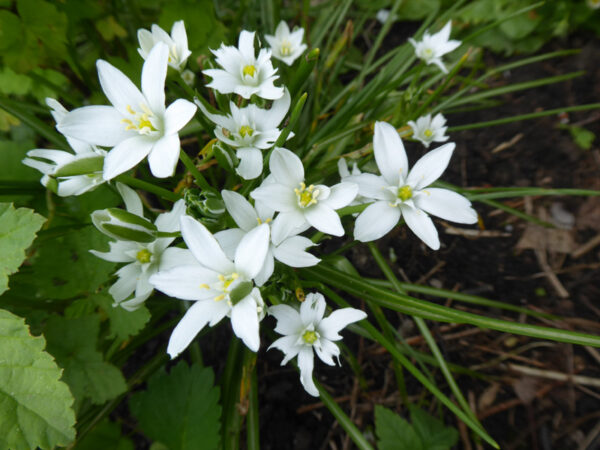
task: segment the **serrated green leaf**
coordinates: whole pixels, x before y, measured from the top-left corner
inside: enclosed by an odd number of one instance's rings
[[[17,450],[35,448],[50,449],[58,445],[67,446],[75,437],[75,416],[72,409],[73,397],[66,384],[59,380],[61,371],[51,356],[44,351],[45,343],[44,337],[32,337],[23,319],[4,310],[0,310],[0,405],[0,448]]]
[[[107,316],[109,320],[110,333],[109,338],[115,338],[121,340],[125,340],[132,336],[136,335],[145,327],[151,316],[145,305],[140,305],[140,307],[134,311],[128,311],[119,306],[114,306],[114,301],[110,295],[106,294],[97,294],[90,298]]]
[[[75,446],[75,450],[134,450],[133,442],[128,438],[122,435],[121,428],[119,424],[110,421],[106,419],[99,424]]]
[[[96,349],[99,329],[99,319],[97,315],[76,318],[66,318],[58,316],[53,316],[48,320],[44,331],[48,344],[48,350],[56,359],[58,363],[64,370],[63,380],[69,385],[75,397],[78,402],[87,397],[95,404],[101,404],[125,392],[127,388],[125,380],[120,370],[115,366],[104,361],[102,354]]]
[[[3,255],[0,259],[0,295],[8,289],[8,276],[16,271],[25,259],[25,250],[30,246],[39,230],[46,219],[27,208],[20,208],[15,210],[12,204],[0,203],[0,255]]]
[[[411,419],[413,426],[421,440],[423,448],[429,450],[447,450],[454,446],[457,442],[459,437],[458,432],[455,428],[445,426],[441,421],[422,410],[417,408],[411,408]]]
[[[390,410],[379,405],[375,405],[375,429],[378,440],[378,450],[430,450],[422,445],[421,440],[412,426],[405,420]]]
[[[219,448],[220,422],[219,388],[213,386],[214,378],[212,370],[195,365],[189,368],[185,361],[181,361],[168,375],[163,369],[151,377],[146,391],[136,393],[131,397],[129,405],[132,412],[137,419],[143,432],[150,438],[165,445],[171,450],[206,450]]]

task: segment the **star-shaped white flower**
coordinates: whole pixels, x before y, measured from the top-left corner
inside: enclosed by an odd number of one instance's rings
[[[164,271],[176,266],[194,261],[187,250],[175,247],[167,248],[176,239],[172,237],[158,238],[151,243],[144,243],[120,240],[110,242],[110,252],[89,251],[100,258],[108,261],[127,264],[117,271],[118,280],[110,287],[109,292],[115,301],[115,306],[119,305],[127,310],[132,311],[138,308],[153,293],[153,287],[149,282],[149,278],[158,271]],[[185,212],[185,204],[183,199],[177,201],[173,206],[172,211],[158,215],[155,224],[159,232],[174,232],[179,231],[179,219]],[[117,187],[125,202],[127,211],[143,218],[143,204],[135,191],[121,183],[117,183]]]
[[[132,168],[147,156],[152,174],[160,179],[173,175],[179,157],[180,143],[178,132],[194,115],[197,106],[184,99],[178,99],[165,109],[165,95],[164,88],[169,50],[164,43],[160,42],[154,46],[144,64],[142,72],[142,92],[119,70],[102,59],[97,62],[98,73],[101,85],[112,106],[88,106],[76,109],[68,113],[58,126],[59,131],[67,136],[85,141],[99,146],[112,147],[105,160],[103,174],[104,180],[109,180]]]
[[[445,142],[450,138],[445,135],[447,129],[446,125],[446,120],[442,114],[438,113],[432,118],[430,114],[420,117],[416,121],[408,121],[408,124],[411,128],[413,132],[413,137],[418,140],[419,140],[427,149],[432,142]]]
[[[282,61],[289,66],[306,50],[307,45],[302,43],[304,32],[304,28],[298,28],[291,32],[286,22],[282,20],[278,25],[275,31],[275,35],[265,35],[265,38],[271,48],[272,54],[273,57]]]
[[[150,31],[143,29],[139,29],[137,34],[140,47],[138,50],[139,54],[146,60],[154,46],[159,42],[166,44],[169,50],[168,61],[168,65],[181,72],[185,66],[187,60],[191,53],[188,47],[188,42],[184,22],[185,21],[181,20],[173,23],[170,37],[162,28],[155,24],[153,24]]]
[[[350,204],[358,192],[358,187],[352,183],[343,182],[330,187],[322,185],[314,185],[306,186],[304,178],[304,168],[300,159],[292,152],[283,148],[275,148],[270,157],[269,166],[274,182],[269,184],[264,184],[250,193],[251,197],[263,203],[270,208],[276,211],[280,211],[274,222],[272,232],[275,240],[280,241],[294,230],[301,229],[308,223],[321,232],[341,237],[344,233],[340,218],[335,211]]]
[[[221,45],[218,50],[211,50],[216,57],[216,62],[224,69],[207,69],[202,72],[213,79],[207,86],[212,88],[223,94],[235,93],[248,100],[254,93],[261,98],[273,100],[280,98],[284,93],[282,87],[275,87],[274,82],[278,77],[270,59],[271,55],[270,50],[260,49],[258,57],[255,57],[254,42],[255,33],[244,30],[239,35],[238,47]]]
[[[199,222],[188,216],[182,216],[181,221],[181,230],[183,238],[197,262],[193,264],[183,265],[167,271],[161,271],[150,278],[150,282],[154,287],[170,296],[181,299],[195,301],[175,328],[169,341],[167,351],[173,359],[184,350],[205,325],[214,326],[226,316],[230,316],[234,333],[253,351],[257,352],[260,344],[259,331],[259,321],[264,317],[264,303],[258,289],[254,287],[252,281],[262,268],[269,245],[269,227],[265,224],[258,226],[244,236],[236,249],[233,261],[229,259],[213,235]]]
[[[286,88],[284,95],[280,98],[274,101],[270,109],[262,109],[253,104],[240,108],[230,101],[230,109],[231,113],[225,116],[210,113],[200,101],[196,99],[196,103],[207,117],[216,124],[215,135],[221,141],[237,149],[236,155],[241,160],[236,170],[241,177],[248,180],[256,178],[262,173],[263,165],[262,150],[270,148],[274,145],[281,132],[278,127],[288,112],[290,104],[290,97],[289,92]]]
[[[449,143],[427,153],[409,170],[407,157],[400,137],[393,126],[384,122],[376,122],[373,145],[376,162],[382,176],[366,173],[347,179],[359,185],[359,192],[362,196],[376,200],[357,217],[354,233],[355,239],[366,242],[378,239],[393,229],[402,216],[410,229],[433,250],[439,249],[440,243],[437,231],[428,213],[450,221],[467,224],[477,223],[477,215],[469,200],[453,191],[427,187],[439,178],[446,168],[455,147],[455,143]]]
[[[223,189],[222,194],[227,210],[239,227],[219,232],[215,236],[228,257],[232,257],[236,248],[245,235],[262,224],[272,225],[274,212],[257,201],[255,208],[241,194]],[[320,259],[304,250],[315,245],[309,238],[298,236],[296,232],[284,237],[276,241],[272,232],[268,251],[262,268],[255,278],[256,285],[261,286],[272,276],[275,259],[291,267],[309,267],[318,264]]]
[[[27,152],[28,158],[23,159],[22,163],[38,170],[44,175],[41,179],[42,185],[55,189],[57,194],[63,197],[80,195],[97,187],[105,181],[102,176],[102,168],[105,155],[105,151],[87,143],[76,139],[66,138],[75,154],[60,150],[48,149],[34,149]],[[56,99],[47,98],[46,101],[57,124],[59,124],[68,112]],[[66,175],[60,176],[61,173]]]
[[[269,308],[269,314],[274,316],[277,320],[275,331],[285,336],[276,340],[269,348],[276,348],[282,351],[285,355],[280,365],[284,365],[297,355],[300,371],[300,379],[303,386],[310,395],[319,396],[318,391],[313,381],[312,374],[314,363],[313,348],[321,360],[331,366],[335,365],[334,358],[339,360],[340,349],[334,342],[343,339],[339,332],[349,324],[365,319],[368,315],[364,312],[353,308],[345,308],[334,311],[328,317],[324,318],[326,304],[323,295],[319,293],[309,293],[300,307],[300,312],[288,305],[276,305]]]
[[[427,64],[436,64],[444,73],[448,73],[448,71],[443,63],[441,59],[442,56],[454,50],[461,45],[461,41],[455,40],[449,40],[451,29],[451,21],[448,21],[444,27],[439,32],[432,35],[426,31],[423,36],[422,40],[417,42],[413,38],[409,38],[409,41],[415,49],[416,56],[421,59]]]

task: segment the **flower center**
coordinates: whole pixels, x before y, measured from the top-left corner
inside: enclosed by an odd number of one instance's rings
[[[267,219],[263,221],[258,217],[257,218],[258,225],[260,225],[264,223],[268,224],[269,223],[273,220],[271,218],[267,218]]]
[[[407,185],[400,187],[398,190],[397,196],[400,200],[405,201],[411,198],[412,198],[413,193],[411,187]]]
[[[302,338],[304,342],[311,345],[315,343],[319,337],[318,332],[308,330],[303,333]]]
[[[127,105],[127,111],[132,115],[132,119],[123,118],[120,123],[126,123],[125,130],[136,130],[140,134],[145,135],[149,135],[150,133],[158,131],[151,119],[155,117],[152,111],[145,105],[139,105],[143,112],[137,112],[129,105]]]
[[[142,264],[150,263],[151,262],[152,254],[148,249],[141,249],[136,255],[136,259]]]
[[[427,58],[431,58],[433,55],[433,49],[431,48],[425,48],[423,52],[423,55]]]
[[[298,199],[298,204],[301,208],[305,208],[313,204],[317,204],[317,199],[320,193],[321,192],[312,185],[306,187],[305,183],[301,182],[300,185],[300,189],[296,188],[295,187],[294,191]]]
[[[431,129],[426,129],[423,134],[424,134],[424,136],[428,138],[432,137],[433,133]]]
[[[280,52],[282,56],[289,56],[292,52],[291,43],[287,40],[285,40],[281,43]]]
[[[247,136],[251,137],[253,135],[254,131],[251,127],[247,125],[242,125],[244,126],[240,127],[239,133],[242,138],[246,137]]]
[[[230,291],[239,283],[235,283],[239,278],[239,274],[234,272],[227,275],[218,274],[218,281],[210,286],[206,284],[201,284],[199,288],[208,289],[212,289],[223,292],[222,293],[213,298],[214,301],[220,301],[226,298],[229,298]]]
[[[243,71],[242,71],[244,76],[254,77],[256,72],[256,69],[254,65],[247,65],[243,67]]]

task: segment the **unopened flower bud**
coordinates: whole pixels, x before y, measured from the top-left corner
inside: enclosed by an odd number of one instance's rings
[[[94,211],[91,216],[94,224],[98,230],[110,237],[119,240],[132,241],[144,243],[149,243],[154,241],[157,236],[157,227],[152,223],[146,219],[124,210],[117,208],[109,208],[107,209]]]

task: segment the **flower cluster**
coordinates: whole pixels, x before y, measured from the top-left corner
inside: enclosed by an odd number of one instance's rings
[[[360,209],[354,225],[354,239],[365,242],[387,235],[403,218],[408,227],[433,250],[441,246],[431,215],[463,224],[476,223],[477,215],[466,198],[450,190],[430,186],[446,169],[455,146],[452,142],[426,153],[409,171],[407,154],[395,127],[385,122],[374,123],[373,153],[380,175],[361,170],[355,160],[351,172],[344,158],[338,161],[340,180],[327,185],[321,173],[306,167],[291,145],[279,139],[294,96],[280,80],[277,64],[292,65],[307,48],[302,28],[292,31],[281,21],[274,34],[263,36],[271,48],[255,48],[256,34],[245,30],[240,33],[237,47],[223,44],[213,52],[217,68],[202,70],[220,101],[211,103],[201,97],[174,100],[166,107],[165,82],[170,70],[193,89],[195,77],[184,77],[190,52],[183,21],[175,22],[170,35],[156,25],[138,31],[139,53],[144,59],[140,89],[117,68],[105,61],[97,61],[99,81],[110,105],[85,106],[68,112],[56,100],[47,100],[60,132],[64,134],[75,153],[42,149],[31,150],[23,162],[43,172],[42,183],[62,196],[79,195],[108,181],[122,197],[125,208],[109,208],[93,212],[91,219],[98,230],[111,238],[109,251],[90,250],[101,259],[122,264],[109,291],[117,305],[131,311],[141,307],[155,289],[169,296],[192,303],[170,336],[167,351],[173,359],[185,350],[203,328],[215,326],[228,316],[234,334],[254,353],[261,347],[260,324],[268,313],[278,321],[274,331],[283,335],[269,346],[285,353],[282,365],[297,357],[301,381],[308,394],[319,395],[313,379],[314,351],[323,362],[333,366],[340,355],[340,331],[349,324],[365,319],[367,314],[354,308],[337,309],[325,317],[327,306],[322,294],[310,292],[302,302],[273,296],[271,286],[290,291],[280,280],[293,269],[314,266],[322,261],[309,251],[317,245],[317,235],[344,236],[352,218],[344,223],[339,211],[351,205]],[[201,194],[220,207],[206,207],[205,215],[195,213],[191,201],[177,200],[169,211],[148,218],[138,192],[115,180],[147,158],[150,172],[156,179],[174,176],[181,150],[179,132],[197,113],[216,126],[208,130],[231,156],[236,170],[228,175],[227,188],[210,187]],[[450,23],[436,35],[425,34],[421,44],[411,40],[419,57],[444,69],[440,57],[459,45],[448,40]],[[426,145],[447,140],[444,116],[423,116],[405,124],[413,129],[413,137]],[[317,229],[315,242],[303,233]],[[290,140],[294,135],[289,129],[285,134]]]

